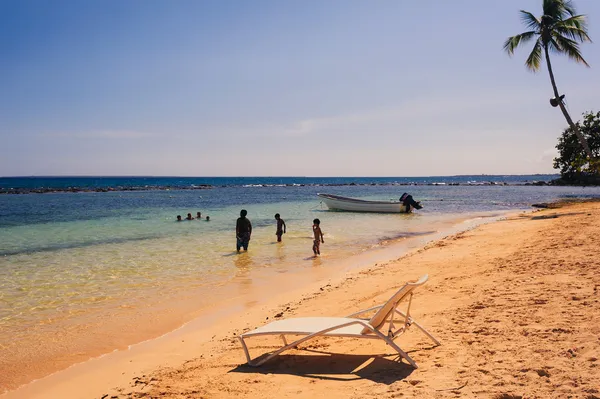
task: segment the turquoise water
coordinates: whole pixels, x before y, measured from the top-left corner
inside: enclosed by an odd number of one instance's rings
[[[434,232],[444,220],[460,215],[528,208],[531,203],[570,197],[599,195],[599,189],[525,186],[437,186],[407,187],[367,185],[328,187],[329,191],[344,195],[372,199],[396,199],[402,191],[409,191],[426,206],[412,215],[392,215],[331,212],[315,197],[324,187],[302,186],[282,187],[238,186],[199,190],[40,194],[0,196],[0,322],[4,328],[9,324],[35,322],[38,316],[68,309],[88,309],[90,305],[118,299],[125,290],[129,299],[144,298],[144,291],[149,288],[177,286],[207,286],[230,278],[236,270],[234,224],[241,208],[247,209],[254,228],[250,249],[253,268],[295,268],[311,255],[311,219],[320,218],[326,239],[324,254],[344,256],[365,250],[386,241]],[[282,246],[275,243],[275,215],[278,211],[289,227]],[[176,215],[196,214],[198,210],[212,219],[175,222]]]
[[[21,328],[55,312],[87,310],[104,302],[129,302],[146,299],[145,291],[161,288],[169,291],[215,285],[235,276],[239,266],[239,257],[235,252],[235,221],[241,207],[236,206],[208,209],[198,207],[187,209],[195,214],[197,208],[212,219],[175,222],[175,216],[187,211],[166,206],[161,209],[141,209],[127,216],[106,216],[97,219],[65,221],[14,226],[2,229],[0,250],[5,254],[0,259],[2,301],[8,305],[0,310],[0,321],[3,325],[12,324]],[[433,231],[429,224],[433,223],[431,215],[370,215],[351,213],[329,212],[319,202],[288,201],[245,205],[254,228],[250,245],[251,263],[243,266],[258,268],[301,268],[312,253],[312,219],[320,217],[326,240],[322,250],[331,258],[345,256],[379,245],[381,241],[417,234],[426,234]],[[276,243],[274,212],[279,212],[287,223],[287,231],[281,244]],[[138,193],[125,193],[117,195],[134,196]]]
[[[303,185],[286,182],[282,185],[261,184],[223,185],[203,190],[158,190],[0,195],[0,344],[4,352],[3,361],[28,363],[46,349],[48,358],[74,352],[86,354],[90,341],[82,340],[81,336],[92,334],[106,345],[101,349],[106,351],[122,337],[115,333],[103,335],[108,319],[115,328],[137,329],[140,335],[130,334],[131,340],[160,332],[149,315],[156,309],[176,313],[182,322],[197,310],[210,307],[219,295],[231,294],[241,283],[254,286],[268,285],[272,275],[292,279],[304,270],[327,269],[342,260],[391,243],[418,237],[426,237],[469,218],[530,208],[532,203],[568,198],[600,196],[600,189],[512,185],[433,185],[399,186],[394,184],[332,185]],[[328,211],[315,194],[321,192],[371,199],[396,199],[405,191],[409,192],[425,206],[413,214],[367,214]],[[241,208],[247,209],[254,228],[248,254],[235,253],[235,222]],[[326,237],[318,263],[312,256],[312,221],[318,217]],[[288,227],[282,243],[276,243],[274,213],[280,213]],[[198,211],[212,219],[176,222],[174,217]],[[53,342],[43,349],[36,343]],[[126,323],[125,319],[135,320],[135,325]]]

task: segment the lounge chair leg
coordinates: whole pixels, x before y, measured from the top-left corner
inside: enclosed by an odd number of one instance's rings
[[[415,361],[405,352],[397,345],[392,341],[390,340],[389,339],[387,343],[399,353],[401,357],[408,361],[409,364],[416,369],[418,368],[418,367]]]
[[[368,328],[375,334],[377,335],[400,354],[400,356],[407,360],[410,365],[417,369],[418,367],[415,361],[404,351],[396,344],[394,342],[379,331],[370,326]]]
[[[288,343],[284,335],[283,334],[279,336],[282,338],[282,339],[285,346],[289,345],[288,344]]]
[[[320,335],[320,333],[315,333],[300,339],[284,346],[273,352],[263,359],[257,362],[247,363],[253,366],[260,366],[268,361],[273,358],[278,356],[281,353],[290,349],[295,348],[301,343]]]
[[[426,335],[437,345],[441,345],[441,343],[432,335],[424,328],[419,324],[417,322],[413,321],[412,323],[414,324]]]
[[[415,325],[437,345],[441,345],[441,343],[431,334],[422,326],[411,317],[409,317],[409,321],[410,323]],[[400,314],[401,316],[406,317],[405,313],[401,311],[396,309],[396,312]]]
[[[249,354],[249,352],[244,340],[241,336],[237,336],[240,341],[244,351],[247,359],[247,363],[252,366],[254,365]]]
[[[316,336],[320,335],[319,333],[315,333],[303,338],[288,344],[284,336],[280,335],[284,341],[285,345],[269,355],[263,359],[259,361],[253,361],[250,356],[248,349],[243,338],[240,336],[237,336],[241,343],[246,356],[248,365],[255,367],[261,366],[261,365],[285,351],[292,348],[297,348],[297,345]]]

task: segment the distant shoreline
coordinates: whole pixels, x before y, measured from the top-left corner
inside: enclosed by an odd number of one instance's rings
[[[0,194],[29,194],[62,193],[99,192],[151,191],[190,190],[201,190],[212,189],[220,187],[231,187],[231,185],[224,185],[216,186],[204,185],[186,186],[164,186],[124,187],[120,186],[114,187],[51,187],[29,188],[0,188]],[[486,182],[473,182],[461,183],[457,182],[421,183],[412,182],[408,183],[353,183],[325,183],[303,184],[253,184],[248,186],[255,187],[303,187],[307,186],[320,187],[366,186],[468,186],[533,186],[554,185],[550,182],[542,181],[515,183],[499,182],[490,181]]]

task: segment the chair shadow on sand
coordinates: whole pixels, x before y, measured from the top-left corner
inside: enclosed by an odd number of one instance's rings
[[[228,372],[255,374],[287,374],[316,379],[339,381],[351,381],[364,379],[383,384],[389,385],[397,381],[407,378],[415,369],[410,365],[401,361],[399,354],[359,355],[342,354],[310,349],[300,349],[304,352],[311,352],[311,355],[303,355],[283,354],[259,367],[253,367],[246,364],[240,365]]]

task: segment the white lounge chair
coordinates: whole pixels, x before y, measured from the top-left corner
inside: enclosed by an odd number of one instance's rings
[[[243,348],[249,365],[254,366],[259,366],[288,349],[294,348],[304,342],[317,337],[340,337],[381,339],[394,349],[416,369],[418,364],[393,341],[414,324],[437,345],[441,343],[410,316],[410,310],[412,302],[413,291],[428,280],[428,275],[425,275],[415,282],[408,282],[393,295],[385,304],[360,311],[346,317],[315,317],[293,318],[275,321],[251,331],[238,335]],[[277,335],[282,338],[284,346],[278,349],[259,361],[251,358],[244,339],[262,335]],[[402,301],[409,301],[405,312],[401,312],[398,308]],[[286,335],[304,336],[290,343],[286,339]],[[370,319],[357,317],[364,314],[378,310]],[[402,325],[396,327],[394,319],[398,314],[400,318],[397,322]],[[387,336],[381,331],[386,324],[388,327]]]

